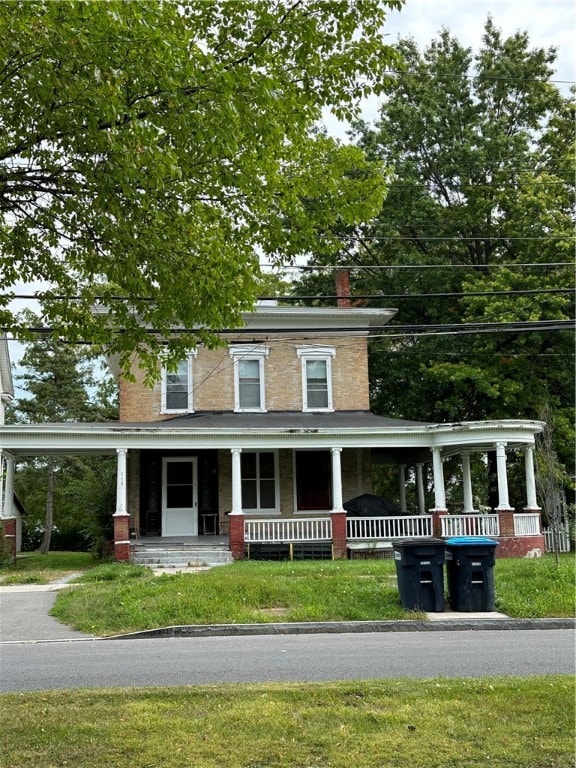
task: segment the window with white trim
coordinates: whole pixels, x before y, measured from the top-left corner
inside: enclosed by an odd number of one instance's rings
[[[268,347],[249,345],[236,345],[230,348],[230,354],[234,361],[235,398],[234,404],[235,412],[244,411],[261,412],[265,411],[265,390],[264,361],[269,352]]]
[[[279,512],[278,499],[279,495],[278,488],[278,451],[242,451],[241,460],[242,508],[244,512],[255,513],[261,512],[268,514]]]
[[[332,390],[332,360],[335,356],[335,348],[318,346],[296,347],[298,356],[302,363],[302,399],[304,411],[333,411]]]
[[[185,359],[180,361],[175,370],[164,366],[162,370],[161,397],[161,413],[186,413],[193,412],[192,362],[192,358],[196,353],[192,353]]]

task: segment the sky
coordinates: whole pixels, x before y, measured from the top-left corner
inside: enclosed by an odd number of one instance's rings
[[[558,48],[557,73],[553,79],[576,82],[576,2],[572,0],[407,0],[401,11],[389,11],[385,31],[391,44],[397,41],[398,37],[413,37],[422,50],[445,26],[462,44],[475,50],[480,48],[486,19],[489,15],[506,38],[518,31],[527,31],[532,47]],[[363,107],[363,119],[371,123],[377,118],[378,104],[376,100],[368,100]],[[343,139],[346,134],[346,127],[330,119],[326,121],[329,132]],[[568,96],[569,83],[557,85]]]

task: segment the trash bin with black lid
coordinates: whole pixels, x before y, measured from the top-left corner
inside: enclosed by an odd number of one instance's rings
[[[448,589],[450,604],[453,610],[465,612],[486,612],[495,610],[494,568],[495,560],[495,552],[498,542],[488,538],[480,537],[455,537],[445,540]]]
[[[396,540],[392,542],[394,550],[398,587],[401,603],[404,609],[432,612],[443,612],[445,607],[444,592],[444,580],[443,567],[445,559],[445,549],[443,540],[430,538]]]

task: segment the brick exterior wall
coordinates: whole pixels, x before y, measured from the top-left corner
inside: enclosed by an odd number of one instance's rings
[[[333,405],[335,410],[369,410],[367,343],[366,338],[332,338],[306,339],[275,342],[271,344],[269,354],[264,363],[265,393],[267,411],[302,411],[302,361],[297,357],[296,346],[316,344],[336,348],[336,354],[332,362],[332,383]],[[200,346],[192,363],[194,392],[193,407],[195,411],[234,411],[234,366],[227,347],[211,350]],[[151,389],[143,384],[143,373],[135,367],[136,382],[120,381],[120,422],[146,422],[171,417],[171,414],[161,414],[161,382],[157,382]]]
[[[265,401],[266,411],[301,411],[303,406],[302,385],[302,361],[297,354],[297,347],[318,345],[336,349],[332,362],[332,397],[334,410],[369,410],[367,343],[366,338],[336,337],[304,338],[275,342],[268,345],[269,353],[264,360]],[[234,363],[227,346],[211,350],[200,346],[192,360],[193,394],[193,411],[234,411]],[[152,388],[145,386],[143,373],[136,365],[133,370],[136,380],[132,382],[122,379],[119,384],[120,422],[149,422],[171,417],[175,414],[161,414],[162,384],[159,380]],[[342,479],[344,500],[372,490],[369,449],[349,450],[342,451]],[[230,450],[218,450],[218,495],[219,529],[224,534],[228,533],[229,519],[227,514],[232,508],[231,486],[232,486]],[[279,455],[280,515],[289,518],[294,514],[295,500],[294,458],[292,449],[281,449]],[[142,502],[140,498],[140,451],[130,451],[128,457],[128,511],[130,515],[130,526],[139,529]],[[266,343],[266,338],[256,336],[250,338],[249,343]],[[241,343],[235,337],[234,344]]]
[[[518,558],[535,557],[539,557],[545,554],[546,550],[544,535],[539,536],[507,537],[498,537],[499,545],[496,549],[495,553],[497,558],[505,558],[514,557]]]

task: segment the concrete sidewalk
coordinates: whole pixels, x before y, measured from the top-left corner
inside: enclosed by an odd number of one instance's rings
[[[65,585],[61,584],[37,585],[0,586],[0,643],[11,642],[38,642],[89,639],[90,635],[75,631],[66,625],[62,624],[49,614],[56,597],[57,591]]]

